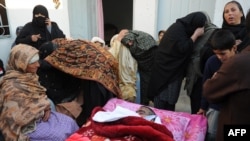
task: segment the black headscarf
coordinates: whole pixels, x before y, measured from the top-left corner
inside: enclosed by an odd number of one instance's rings
[[[34,7],[33,12],[33,17],[32,24],[40,27],[46,27],[45,21],[48,17],[49,18],[48,12],[47,8],[42,5],[38,5]],[[36,14],[40,14],[39,13],[45,16],[46,17],[40,17],[42,16],[36,17],[35,16]]]
[[[240,52],[245,49],[249,44],[250,46],[250,9],[249,9],[246,16],[246,22],[245,20],[246,24],[245,22],[246,26],[245,25],[246,29],[246,35],[244,39],[242,41],[240,45],[239,44],[237,48],[239,52],[240,50]]]
[[[246,20],[246,27],[248,34],[249,38],[250,36],[250,8],[247,13]]]
[[[57,47],[58,46],[51,41],[49,41],[44,43],[39,47],[39,55],[40,59],[44,59],[49,55],[55,50],[56,50]]]
[[[181,22],[186,28],[186,33],[190,36],[192,35],[196,28],[201,27],[203,27],[205,23],[206,19],[207,21],[206,17],[203,12],[194,12],[192,13],[191,13],[182,18],[176,20],[178,21],[175,22]]]
[[[34,7],[33,12],[33,18],[35,14],[39,14],[39,13],[43,15],[47,18],[49,18],[49,16],[48,11],[46,7],[42,5],[38,5]]]

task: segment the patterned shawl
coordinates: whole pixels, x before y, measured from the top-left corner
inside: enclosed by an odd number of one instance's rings
[[[78,39],[79,40],[69,40],[61,38],[62,39],[56,39],[52,42],[58,45],[58,49],[44,59],[47,61],[54,67],[64,72],[72,75],[78,78],[96,81],[100,83],[107,89],[117,96],[117,97],[121,98],[121,92],[119,88],[118,65],[118,63],[114,57],[105,49],[101,47],[97,46],[93,43]]]
[[[126,46],[130,51],[132,56],[134,57],[138,64],[139,71],[150,71],[152,70],[152,66],[154,62],[154,55],[155,51],[157,48],[157,43],[153,37],[149,34],[145,32],[141,31],[133,30],[129,30],[128,34],[121,40],[122,44]],[[131,45],[128,43],[132,41],[134,43]]]
[[[25,133],[30,132],[34,130],[35,121],[43,116],[45,108],[47,108],[50,104],[45,93],[46,89],[39,84],[37,75],[33,73],[27,73],[26,70],[29,60],[39,51],[34,48],[30,46],[22,44],[19,44],[12,49],[10,55],[7,66],[6,73],[0,83],[0,128],[2,132],[5,137],[5,140],[12,141],[20,140],[22,141],[29,140]],[[33,126],[32,130],[27,128]]]

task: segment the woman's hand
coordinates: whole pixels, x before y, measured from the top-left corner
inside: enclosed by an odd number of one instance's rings
[[[126,29],[124,29],[120,31],[117,38],[115,39],[119,41],[120,41],[127,35],[129,31]]]
[[[193,41],[194,43],[196,41],[198,37],[202,36],[204,33],[204,27],[201,27],[196,29],[191,37],[191,38]]]
[[[31,36],[31,40],[34,42],[36,42],[41,38],[40,34],[35,34]]]
[[[236,39],[236,46],[237,46],[242,42],[239,38],[237,41]]]
[[[206,111],[200,108],[198,112],[196,113],[198,114],[206,116],[204,115],[206,115]]]
[[[51,113],[51,109],[49,108],[48,108],[44,111],[44,115],[42,119],[44,121],[48,121],[49,118]]]

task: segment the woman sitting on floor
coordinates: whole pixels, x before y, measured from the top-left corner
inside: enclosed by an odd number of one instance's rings
[[[26,141],[30,140],[35,141],[41,140],[46,141],[56,140],[57,141],[63,141],[69,136],[73,133],[79,128],[75,121],[71,118],[63,114],[58,113],[50,110],[50,102],[45,93],[46,89],[40,85],[37,74],[36,73],[39,66],[38,60],[39,60],[38,50],[31,46],[23,44],[19,44],[12,48],[7,65],[6,72],[2,79],[0,83],[0,128],[6,141]]]

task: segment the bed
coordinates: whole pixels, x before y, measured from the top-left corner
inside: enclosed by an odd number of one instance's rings
[[[144,140],[139,136],[155,136],[154,139],[155,141],[159,135],[160,137],[164,132],[166,136],[165,139],[160,138],[157,140],[171,140],[171,134],[172,134],[172,140],[177,141],[204,141],[205,136],[207,128],[207,120],[205,116],[199,115],[191,114],[184,112],[177,112],[169,111],[153,108],[152,108],[156,114],[161,120],[162,126],[166,127],[167,131],[161,127],[157,125],[149,123],[151,128],[144,128],[144,126],[140,126],[139,130],[135,130],[139,127],[136,127],[134,122],[129,128],[125,127],[129,131],[127,135],[120,138],[115,137],[111,138],[106,136],[119,133],[125,130],[120,130],[116,128],[111,128],[115,124],[108,123],[104,125],[98,125],[96,129],[100,131],[93,130],[94,127],[88,126],[94,123],[91,120],[87,122],[76,132],[69,137],[66,141],[126,141],[135,141]],[[103,107],[94,110],[112,111],[118,106],[126,108],[130,110],[134,110],[138,109],[141,105],[139,104],[128,102],[121,99],[113,98],[108,101]],[[133,121],[133,118],[125,120],[129,121]],[[123,123],[119,120],[119,124]],[[170,135],[168,131],[172,132],[171,133]],[[135,121],[138,123],[141,121]],[[146,138],[150,141],[151,139]],[[98,134],[103,133],[105,134]]]

